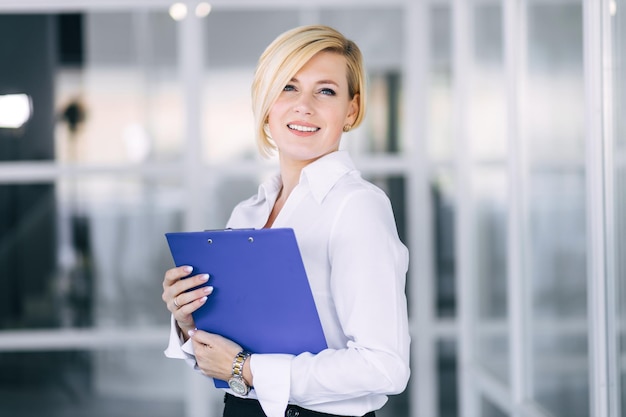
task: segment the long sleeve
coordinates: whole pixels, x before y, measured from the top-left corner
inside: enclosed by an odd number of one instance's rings
[[[403,391],[409,378],[409,338],[406,301],[404,293],[405,276],[408,265],[408,255],[406,249],[399,241],[386,197],[367,191],[357,191],[345,200],[333,225],[330,236],[329,257],[331,267],[330,292],[337,319],[344,332],[345,348],[329,349],[311,357],[304,355],[293,360],[291,399],[305,407],[318,404],[368,396],[373,393],[392,394]]]

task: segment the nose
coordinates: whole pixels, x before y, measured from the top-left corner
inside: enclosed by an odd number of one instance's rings
[[[312,98],[307,94],[299,94],[297,98],[294,103],[294,111],[299,114],[304,114],[309,115],[313,113],[313,107]]]

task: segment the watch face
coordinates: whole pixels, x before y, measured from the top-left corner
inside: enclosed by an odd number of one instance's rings
[[[239,395],[247,395],[249,390],[247,385],[243,379],[239,377],[234,377],[230,379],[229,379],[228,383],[230,387],[233,391],[234,392]]]

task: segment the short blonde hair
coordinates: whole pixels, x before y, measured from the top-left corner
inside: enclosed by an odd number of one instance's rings
[[[268,46],[259,59],[252,84],[252,108],[255,122],[257,143],[261,154],[266,157],[270,157],[277,148],[270,136],[266,126],[270,110],[284,88],[294,76],[313,56],[322,51],[335,52],[345,57],[347,64],[347,80],[350,99],[358,95],[359,108],[354,122],[351,127],[357,127],[363,119],[365,112],[365,75],[362,54],[357,45],[333,28],[322,25],[310,25],[295,28],[281,34]]]

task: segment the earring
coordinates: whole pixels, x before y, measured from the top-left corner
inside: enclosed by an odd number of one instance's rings
[[[343,128],[343,132],[349,132],[351,130],[352,126],[349,124],[345,124]]]

